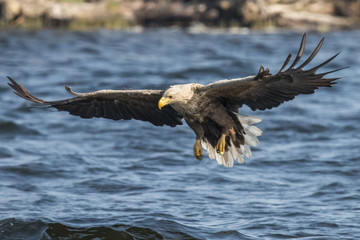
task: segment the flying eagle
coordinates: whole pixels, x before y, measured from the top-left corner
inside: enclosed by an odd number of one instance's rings
[[[22,86],[9,77],[9,84],[17,95],[29,101],[50,106],[62,111],[67,111],[71,114],[86,118],[99,117],[117,120],[128,120],[133,119],[147,121],[156,126],[167,125],[173,127],[182,124],[182,118],[195,133],[196,139],[193,149],[193,154],[197,160],[201,160],[203,156],[203,148],[207,151],[211,159],[216,159],[219,164],[228,167],[232,167],[235,160],[242,164],[244,156],[251,157],[250,146],[255,146],[259,144],[258,138],[263,132],[252,124],[260,122],[260,118],[238,114],[238,109],[245,105],[249,106],[253,111],[269,109],[276,107],[300,94],[312,94],[318,87],[329,87],[339,78],[324,78],[325,75],[342,69],[338,69],[318,74],[317,70],[332,61],[338,54],[310,69],[306,70],[302,69],[309,64],[318,53],[323,43],[324,37],[308,58],[300,65],[296,66],[304,52],[306,37],[304,33],[297,55],[291,65],[286,68],[291,58],[290,53],[277,74],[271,74],[269,69],[261,66],[257,74],[249,77],[218,81],[205,85],[193,83],[170,86],[167,90],[102,90],[86,93],[76,93],[69,87],[65,86],[66,90],[75,97],[68,99],[56,101],[46,101],[33,96]]]

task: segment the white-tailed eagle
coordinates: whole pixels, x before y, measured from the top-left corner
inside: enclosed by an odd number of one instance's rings
[[[253,110],[261,110],[270,109],[292,99],[299,94],[310,94],[320,87],[329,87],[339,78],[324,78],[325,75],[338,71],[339,69],[317,74],[317,70],[333,60],[339,54],[335,55],[324,62],[308,70],[302,69],[311,62],[321,48],[324,38],[320,42],[308,58],[301,64],[296,67],[305,49],[306,34],[304,34],[297,55],[291,65],[286,69],[292,55],[290,53],[277,74],[271,74],[269,68],[265,69],[261,66],[259,72],[254,76],[214,82],[207,85],[193,83],[171,86],[166,90],[103,90],[87,93],[76,93],[69,87],[65,87],[67,91],[76,97],[57,101],[46,101],[33,96],[22,86],[9,77],[10,85],[16,94],[25,99],[33,102],[50,106],[62,111],[67,111],[71,114],[86,118],[99,117],[117,120],[123,119],[128,120],[133,119],[147,121],[156,126],[167,125],[173,127],[182,124],[183,118],[196,134],[196,140],[193,150],[194,155],[197,160],[201,160],[203,155],[202,148],[208,151],[210,158],[216,159],[218,163],[228,167],[232,166],[235,160],[242,164],[244,156],[251,157],[250,146],[255,146],[259,144],[257,137],[262,134],[261,130],[252,125],[261,121],[260,118],[242,115],[238,114],[238,109],[245,104]]]

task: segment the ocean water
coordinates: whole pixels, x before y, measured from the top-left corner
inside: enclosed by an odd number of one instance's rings
[[[341,52],[333,62],[324,67],[323,72],[346,66],[351,67],[330,75],[341,78],[333,88],[319,89],[312,95],[299,96],[275,109],[255,112],[244,106],[239,113],[259,116],[264,119],[258,126],[265,132],[260,138],[261,145],[253,149],[253,156],[242,164],[235,164],[233,168],[225,168],[207,157],[197,162],[191,153],[195,135],[185,124],[174,128],[153,126],[149,123],[137,121],[115,121],[103,119],[83,119],[49,108],[26,102],[12,93],[7,84],[6,76],[10,76],[24,85],[36,96],[49,100],[69,98],[63,87],[69,84],[75,91],[86,92],[101,89],[145,88],[164,89],[170,85],[193,82],[206,84],[216,80],[243,77],[256,74],[260,66],[269,67],[272,73],[277,73],[288,53],[297,53],[302,33],[290,32],[265,33],[261,32],[231,32],[210,30],[206,32],[186,31],[174,29],[161,29],[143,30],[136,29],[125,31],[70,32],[66,31],[0,31],[0,240],[63,239],[286,239],[360,239],[360,78],[360,31],[347,31],[324,33],[309,32],[305,54],[309,54],[323,36],[326,42],[311,66]]]

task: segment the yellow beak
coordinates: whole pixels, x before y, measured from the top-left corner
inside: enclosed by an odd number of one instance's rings
[[[159,100],[158,105],[158,107],[160,110],[165,106],[169,104],[169,103],[173,101],[173,99],[163,97]]]

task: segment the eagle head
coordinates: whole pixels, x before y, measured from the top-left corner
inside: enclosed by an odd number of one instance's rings
[[[164,92],[162,98],[158,101],[158,106],[160,110],[165,106],[169,104],[173,105],[174,106],[179,105],[183,105],[187,104],[189,100],[193,97],[195,87],[200,84],[198,84],[190,83],[192,84],[174,85],[172,86]]]

